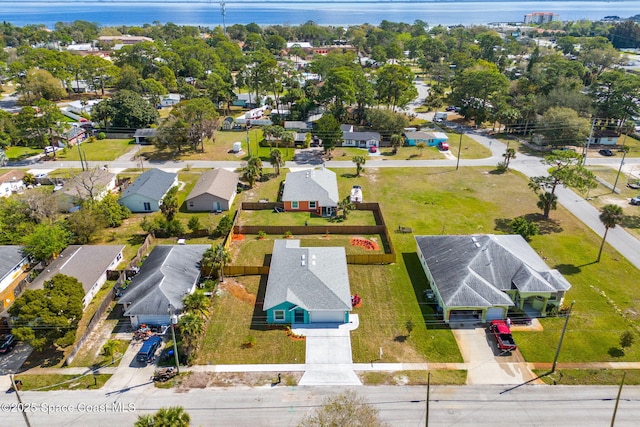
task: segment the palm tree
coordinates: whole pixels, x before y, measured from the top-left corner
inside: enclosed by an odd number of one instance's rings
[[[183,305],[184,311],[200,315],[204,318],[209,318],[210,299],[204,293],[200,292],[196,292],[186,295],[183,299]]]
[[[174,427],[188,427],[190,424],[190,418],[189,414],[185,412],[184,408],[177,406],[176,407],[160,408],[154,415],[143,415],[139,416],[137,421],[135,422],[134,427],[165,427],[169,426]]]
[[[225,245],[221,243],[220,245],[214,246],[206,251],[203,257],[202,264],[211,268],[218,271],[218,277],[220,278],[220,282],[224,282],[224,268],[227,264],[231,262],[231,255],[229,251],[223,246]]]
[[[402,146],[404,142],[404,138],[401,135],[397,134],[393,134],[390,139],[391,144],[393,148],[393,153],[396,154],[401,146]]]
[[[203,332],[205,327],[204,319],[199,315],[195,313],[186,313],[179,318],[178,327],[182,335],[184,341],[183,342],[187,353],[191,354],[196,347]]]
[[[255,182],[258,178],[262,176],[262,162],[259,157],[251,156],[248,161],[247,164],[243,170],[243,174],[244,178],[248,181],[250,187],[253,188]]]
[[[422,155],[423,150],[426,148],[426,143],[424,142],[419,142],[416,144],[416,148],[417,146],[419,152],[419,156],[423,156]]]
[[[601,213],[599,217],[601,221],[605,227],[605,231],[599,250],[597,260],[596,262],[600,262],[602,250],[606,239],[609,228],[615,228],[617,224],[621,222],[624,216],[622,209],[619,205],[609,204],[603,207]]]
[[[363,167],[366,162],[366,158],[363,156],[353,156],[352,161],[356,164],[357,170],[356,176],[360,176],[360,174],[363,169]]]
[[[276,172],[276,175],[279,176],[280,174],[280,169],[284,164],[284,162],[282,158],[282,154],[280,150],[276,148],[271,151],[270,156],[270,161],[271,165],[275,168]]]
[[[516,154],[515,149],[511,148],[507,148],[505,152],[502,156],[505,158],[505,169],[508,169],[511,158],[512,159],[516,158]]]
[[[289,155],[289,148],[294,145],[295,141],[295,132],[291,131],[284,131],[282,135],[282,139],[283,145],[287,147],[287,158]]]

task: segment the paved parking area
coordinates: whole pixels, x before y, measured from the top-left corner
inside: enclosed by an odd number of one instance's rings
[[[31,346],[22,342],[17,342],[14,348],[8,353],[0,356],[0,375],[5,375],[18,373],[20,369],[33,350]]]
[[[484,327],[452,325],[452,331],[457,342],[464,361],[468,367],[467,384],[484,384],[501,385],[520,384],[535,378],[535,375],[531,372],[519,351],[509,352],[503,352],[498,349],[494,338]]]

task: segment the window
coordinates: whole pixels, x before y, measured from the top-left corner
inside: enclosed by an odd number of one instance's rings
[[[144,210],[146,211],[150,211],[151,209],[150,203],[148,202],[144,202],[143,205]]]
[[[274,310],[274,321],[279,322],[284,322],[285,320],[285,311],[283,310]]]
[[[310,201],[309,204],[309,208],[312,209],[316,209],[317,202],[315,201]]]
[[[194,207],[194,202],[193,201],[189,201],[189,207]]]
[[[298,209],[299,207],[299,202],[297,201],[292,201],[291,204],[291,208],[294,209]]]

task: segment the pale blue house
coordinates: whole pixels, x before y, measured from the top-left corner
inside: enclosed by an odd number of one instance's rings
[[[263,307],[267,315],[267,322],[273,324],[345,323],[349,323],[349,314],[352,308],[345,247],[300,247],[300,240],[275,240]]]
[[[135,213],[152,212],[158,211],[164,197],[171,188],[178,185],[178,178],[176,173],[165,172],[159,169],[150,169],[139,176],[122,194],[118,201],[119,204],[127,207],[130,211]]]
[[[415,131],[411,131],[404,134],[406,141],[407,145],[416,147],[417,143],[424,142],[428,146],[437,146],[439,143],[448,141],[448,138],[446,134],[442,132],[433,132]]]

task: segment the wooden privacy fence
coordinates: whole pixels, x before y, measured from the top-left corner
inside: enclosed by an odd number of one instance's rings
[[[241,210],[272,210],[277,207],[282,209],[285,205],[280,202],[243,202],[234,218],[232,231],[225,240],[225,247],[228,248],[233,234],[257,234],[261,231],[269,235],[283,235],[288,232],[294,235],[312,235],[325,234],[348,235],[369,235],[376,234],[381,236],[381,241],[385,254],[375,253],[369,254],[347,255],[347,263],[352,264],[386,264],[396,262],[396,254],[380,208],[379,203],[361,203],[355,204],[356,210],[364,210],[371,211],[375,220],[376,226],[358,225],[325,225],[293,226],[247,225],[237,224]]]
[[[138,250],[135,257],[130,261],[127,267],[129,270],[137,268],[139,263],[142,259],[148,252],[149,248],[153,243],[153,238],[151,234],[148,234],[140,248]]]
[[[113,287],[107,293],[100,305],[94,313],[85,330],[81,338],[76,343],[65,360],[64,364],[69,365],[73,360],[98,324],[106,310],[109,308],[115,296],[115,289],[124,283],[126,277],[124,273],[122,273]]]
[[[229,265],[224,267],[224,276],[260,275],[265,275],[269,274],[270,266],[245,266]],[[209,267],[202,267],[202,276],[207,277],[216,275],[215,271]]]

